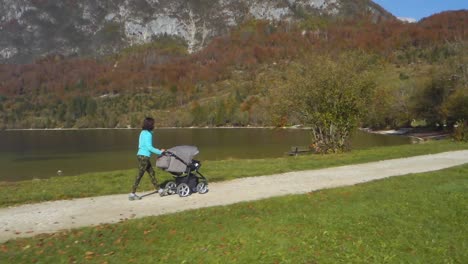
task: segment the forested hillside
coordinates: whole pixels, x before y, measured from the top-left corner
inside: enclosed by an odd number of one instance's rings
[[[340,20],[308,16],[298,22],[274,22],[251,20],[239,26],[228,34],[214,39],[203,50],[188,55],[186,41],[164,35],[155,42],[129,48],[115,55],[95,58],[66,58],[59,55],[46,57],[30,64],[0,64],[0,128],[115,127],[139,127],[143,117],[149,115],[156,118],[159,126],[209,126],[292,125],[297,123],[293,116],[286,116],[280,121],[272,118],[271,105],[273,92],[287,76],[283,76],[291,63],[300,63],[305,58],[324,57],[334,58],[346,53],[360,53],[369,58],[368,64],[378,71],[375,78],[378,87],[370,94],[374,99],[361,123],[364,127],[399,127],[417,123],[453,125],[457,120],[468,119],[468,10],[437,14],[412,25],[394,20],[380,21],[367,17]]]

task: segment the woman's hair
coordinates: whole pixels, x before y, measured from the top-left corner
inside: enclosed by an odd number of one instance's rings
[[[151,131],[154,129],[154,122],[155,122],[153,118],[149,117],[148,117],[144,119],[143,123],[142,130],[146,130]]]

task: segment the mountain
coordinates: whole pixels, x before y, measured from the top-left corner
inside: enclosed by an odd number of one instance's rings
[[[412,18],[402,17],[398,17],[398,20],[409,23],[416,23],[417,21],[416,19]]]
[[[463,10],[438,14],[414,23],[405,23],[394,19],[377,21],[379,16],[349,17],[343,14],[344,19],[333,19],[302,14],[304,18],[294,23],[284,22],[274,23],[264,20],[249,20],[208,42],[204,48],[191,54],[187,53],[187,47],[181,38],[159,37],[159,41],[133,46],[110,56],[82,57],[51,56],[35,57],[33,62],[24,64],[0,64],[0,128],[41,128],[138,127],[142,118],[149,115],[158,117],[159,126],[221,126],[228,125],[243,126],[252,125],[259,126],[272,125],[270,103],[273,99],[271,92],[281,86],[285,77],[284,73],[294,65],[301,64],[303,60],[323,56],[338,57],[351,52],[362,54],[380,73],[376,81],[380,83],[367,123],[371,127],[397,127],[401,124],[406,126],[414,119],[440,123],[446,121],[467,120],[466,102],[466,68],[468,11]]]
[[[370,0],[170,0],[0,0],[0,63],[27,63],[46,55],[59,54],[66,56],[97,56],[114,53],[132,45],[152,42],[166,36],[174,36],[184,41],[188,52],[196,51],[203,47],[213,38],[227,33],[236,26],[252,19],[276,21],[293,21],[312,16],[325,16],[335,18],[345,18],[361,16],[370,16],[375,20],[395,19],[392,15]]]

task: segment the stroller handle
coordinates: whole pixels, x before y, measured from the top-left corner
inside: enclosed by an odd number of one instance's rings
[[[161,154],[161,156],[175,156],[175,154],[169,151],[163,151]]]

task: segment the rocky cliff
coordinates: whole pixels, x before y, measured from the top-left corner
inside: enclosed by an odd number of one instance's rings
[[[393,18],[390,14],[370,0],[79,0],[0,0],[0,63],[24,63],[49,54],[62,54],[66,56],[96,56],[113,53],[131,45],[146,43],[168,35],[184,39],[189,53],[198,50],[214,37],[224,34],[231,28],[250,19],[264,19],[274,21],[288,21],[301,19],[310,15],[318,15],[338,17],[347,17],[365,13],[376,18]]]

